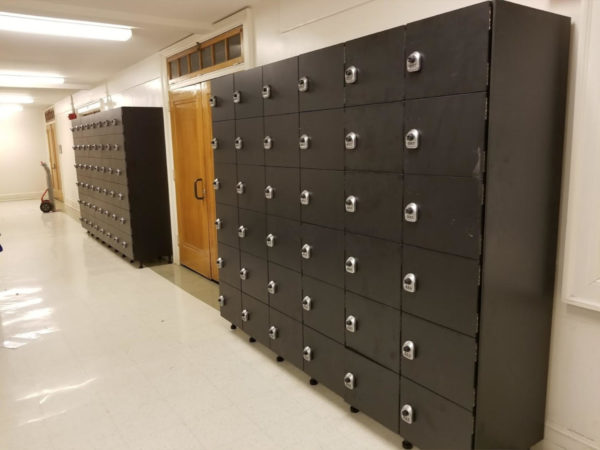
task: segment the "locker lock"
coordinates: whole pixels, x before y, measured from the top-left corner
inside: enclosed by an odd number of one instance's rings
[[[243,147],[243,139],[239,136],[235,138],[234,145],[236,150],[241,150]]]
[[[420,132],[416,129],[410,129],[412,130],[408,131],[405,137],[405,147],[408,149],[417,149],[419,146],[420,136]]]
[[[220,188],[220,180],[217,178],[215,178],[212,183],[214,190],[219,190]]]
[[[312,300],[310,296],[305,296],[302,300],[302,308],[306,311],[310,311],[312,307]]]
[[[242,280],[247,280],[249,277],[249,273],[247,269],[246,268],[242,268],[239,272],[240,278]]]
[[[345,203],[345,208],[346,212],[351,213],[352,213],[356,212],[358,200],[357,196],[351,195],[346,198]]]
[[[358,69],[354,66],[350,66],[345,69],[344,75],[345,83],[348,84],[352,84],[356,83],[358,75]]]
[[[303,359],[306,361],[311,361],[312,359],[312,350],[310,346],[306,346],[303,350]]]
[[[265,197],[265,198],[270,200],[274,198],[275,190],[272,186],[267,186],[264,191]]]
[[[401,416],[402,420],[408,424],[412,424],[415,419],[413,409],[411,405],[406,404],[402,406],[401,411]]]
[[[271,326],[268,331],[268,334],[271,340],[276,340],[278,336],[278,331],[277,327],[273,326]]]
[[[411,273],[409,273],[404,276],[403,281],[403,287],[404,291],[411,293],[415,292],[417,288],[417,280],[415,274]]]
[[[246,235],[248,228],[242,225],[238,227],[238,237],[241,238],[245,238],[246,236]]]
[[[301,249],[301,255],[303,259],[309,259],[311,258],[312,250],[312,246],[308,244],[304,244]]]
[[[350,133],[346,134],[344,142],[346,151],[347,150],[355,150],[357,147],[358,139],[359,135],[354,132],[348,132]]]
[[[310,143],[311,139],[308,135],[304,134],[300,136],[299,141],[299,148],[302,150],[306,150],[310,147]]]
[[[300,204],[304,206],[309,205],[311,193],[307,190],[303,190],[301,193],[300,198]]]
[[[345,268],[346,272],[352,274],[356,273],[357,269],[357,259],[351,256],[346,259],[345,264]]]
[[[406,64],[406,68],[407,72],[419,72],[422,67],[423,55],[418,51],[414,51],[407,57]]]
[[[118,193],[118,196],[119,200],[123,200],[124,198],[124,194],[122,193]]]
[[[268,293],[273,295],[277,293],[278,287],[277,283],[274,281],[269,281],[269,282],[267,285],[267,289]]]
[[[217,97],[215,96],[210,96],[209,101],[210,108],[211,107],[216,107],[217,105]]]
[[[271,149],[273,145],[273,141],[271,137],[270,136],[266,136],[263,140],[263,146],[265,150],[269,150]]]
[[[402,356],[407,359],[410,360],[414,360],[416,353],[415,345],[413,341],[408,340],[403,343],[402,348]]]
[[[215,136],[211,141],[211,146],[213,150],[217,150],[218,148],[218,140]]]
[[[238,104],[241,102],[241,95],[240,91],[234,91],[232,97],[233,99],[233,103]]]
[[[249,318],[249,311],[245,309],[241,312],[241,318],[243,322],[248,322]]]
[[[352,315],[350,315],[345,319],[345,324],[346,330],[353,333],[356,332],[357,326],[357,322],[356,318]]]
[[[217,268],[221,269],[222,268],[223,268],[225,264],[223,259],[220,256],[216,261]]]
[[[218,303],[222,308],[225,304],[225,297],[222,295],[221,294],[218,298]]]
[[[265,240],[266,246],[271,248],[274,247],[276,239],[276,236],[272,234],[268,234]]]
[[[218,218],[215,221],[215,227],[217,230],[221,230],[223,224],[222,219]]]
[[[304,77],[299,78],[297,85],[298,85],[298,91],[301,92],[307,92],[309,89],[309,80],[306,76],[302,76]]]
[[[418,206],[416,203],[412,202],[408,204],[407,204],[404,209],[404,215],[405,221],[413,223],[418,221]]]
[[[243,194],[245,191],[245,185],[242,181],[238,182],[236,186],[236,190],[237,194]]]
[[[271,86],[269,85],[263,85],[262,90],[262,97],[263,99],[267,99],[271,97]]]
[[[344,384],[347,389],[352,390],[355,388],[355,383],[356,385],[355,379],[355,375],[350,372],[348,372],[344,377]]]

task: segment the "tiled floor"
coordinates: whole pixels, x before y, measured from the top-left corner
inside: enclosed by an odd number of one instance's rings
[[[401,447],[401,438],[362,414],[351,415],[343,401],[322,386],[309,387],[307,376],[286,363],[275,363],[275,355],[258,344],[250,344],[242,331],[232,332],[217,311],[149,268],[137,269],[86,235],[76,220],[63,213],[41,214],[35,201],[0,203],[0,243],[5,247],[0,256],[0,411],[0,450],[168,449],[380,449]]]

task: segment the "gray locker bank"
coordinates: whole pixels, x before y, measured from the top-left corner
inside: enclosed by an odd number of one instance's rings
[[[545,401],[560,191],[570,19],[503,1],[482,3],[278,62],[213,80],[211,96],[219,252],[221,314],[233,325],[309,375],[312,384],[320,382],[344,398],[355,412],[360,410],[405,437],[404,445],[432,449],[495,448],[528,448],[543,438]]]

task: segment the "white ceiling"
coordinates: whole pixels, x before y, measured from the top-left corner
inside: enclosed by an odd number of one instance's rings
[[[57,73],[65,77],[65,86],[74,89],[7,89],[0,86],[0,92],[17,92],[32,95],[39,104],[48,105],[83,87],[93,87],[123,69],[192,34],[209,32],[214,22],[258,1],[254,0],[35,0],[0,0],[0,11],[72,19],[127,25],[134,27],[132,39],[126,42],[119,42],[64,38],[0,31],[0,70],[36,71]]]

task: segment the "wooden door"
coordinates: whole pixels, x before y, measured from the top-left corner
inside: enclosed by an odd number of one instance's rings
[[[55,124],[51,123],[46,126],[46,130],[50,161],[50,165],[52,180],[52,184],[55,198],[62,201],[63,200],[62,185],[61,180],[58,153],[56,142],[55,129]]]
[[[211,113],[209,103],[209,87],[207,83],[201,83],[193,89],[188,88],[184,91],[174,91],[170,93],[170,104],[174,158],[179,234],[180,263],[212,280],[218,280],[218,270],[216,266],[217,252],[217,238],[214,223],[216,215],[214,191],[210,188],[214,175],[214,164],[210,142],[212,138]]]

